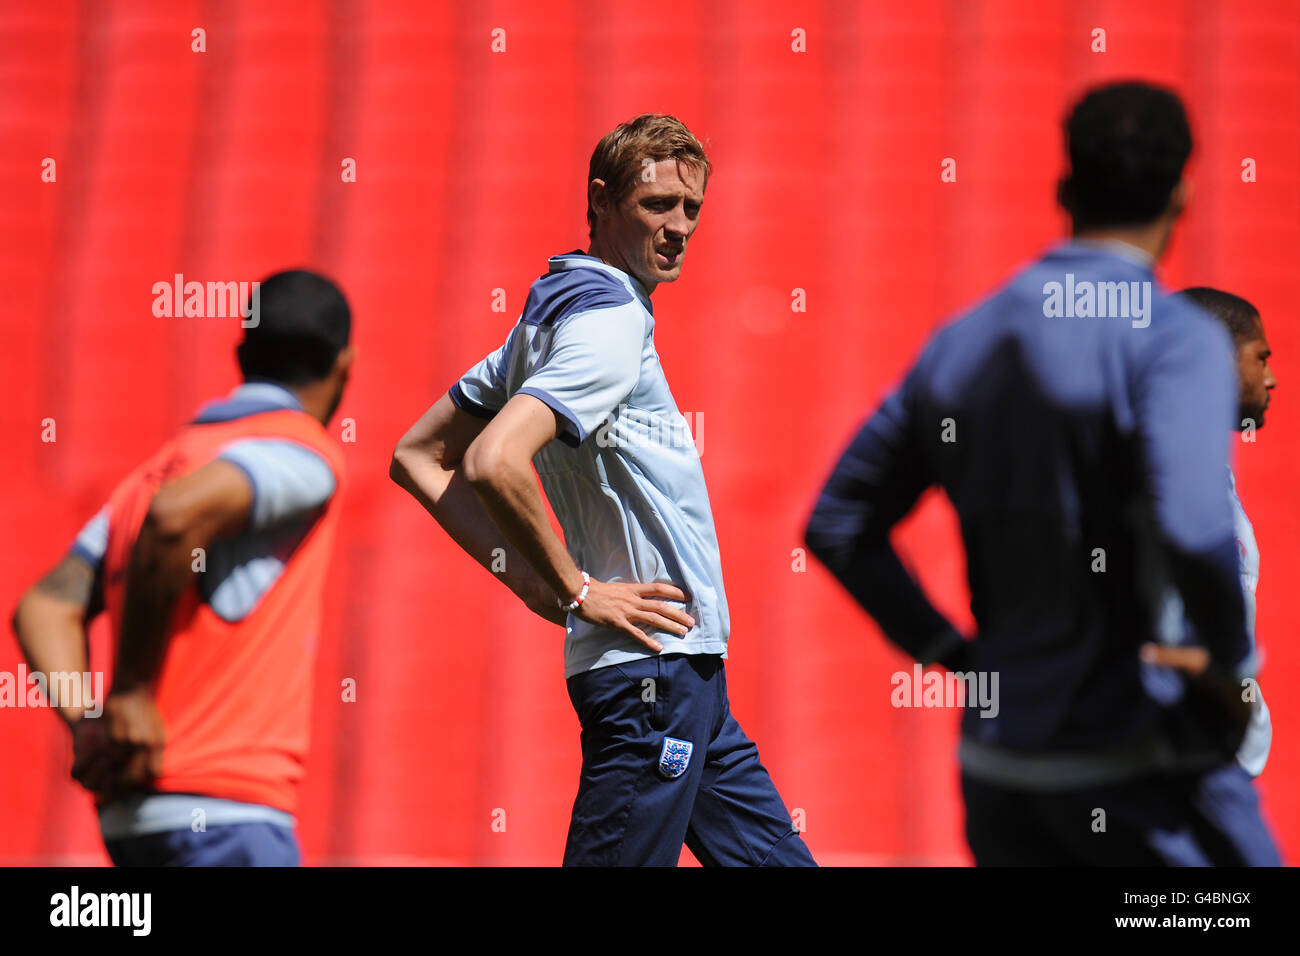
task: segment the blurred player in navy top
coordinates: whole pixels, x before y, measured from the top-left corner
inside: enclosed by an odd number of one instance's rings
[[[853,439],[821,493],[805,533],[809,547],[876,620],[888,638],[920,661],[961,673],[999,675],[996,706],[964,713],[960,754],[968,839],[978,864],[1204,865],[1278,862],[1247,779],[1236,780],[1227,802],[1209,798],[1199,780],[1232,761],[1250,715],[1240,689],[1255,667],[1238,575],[1233,516],[1223,482],[1238,393],[1228,334],[1204,312],[1158,286],[1152,272],[1190,195],[1183,171],[1193,143],[1183,105],[1173,93],[1140,83],[1123,83],[1092,90],[1071,111],[1065,129],[1070,166],[1058,196],[1073,220],[1073,235],[933,336],[902,383]],[[978,635],[969,642],[932,606],[890,545],[889,532],[928,487],[943,487],[959,515]],[[1193,666],[1176,655],[1182,648],[1145,648],[1156,637],[1165,586],[1175,587],[1207,654]]]

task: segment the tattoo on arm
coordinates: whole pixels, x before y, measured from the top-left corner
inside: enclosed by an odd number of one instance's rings
[[[86,560],[76,555],[68,555],[43,578],[35,585],[40,591],[58,600],[82,606],[88,606],[94,591],[96,572]]]

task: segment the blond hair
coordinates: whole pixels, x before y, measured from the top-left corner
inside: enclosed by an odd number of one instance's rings
[[[590,161],[588,183],[596,179],[603,180],[612,204],[621,202],[633,189],[643,166],[643,160],[659,161],[669,159],[701,168],[706,182],[712,166],[701,143],[681,121],[672,115],[646,113],[620,125],[605,135],[596,146]],[[588,195],[587,217],[591,235],[594,239],[597,219]]]

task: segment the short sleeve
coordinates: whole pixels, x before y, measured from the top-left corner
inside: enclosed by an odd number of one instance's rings
[[[330,465],[315,451],[294,442],[277,439],[244,439],[226,446],[217,457],[234,464],[244,471],[253,487],[254,499],[249,528],[258,532],[286,520],[303,516],[327,503],[336,490],[337,482]]]
[[[468,370],[449,390],[450,399],[461,410],[478,417],[490,419],[503,407],[508,398],[507,393],[506,373],[513,345],[517,338],[519,329],[518,323],[505,344]]]
[[[517,394],[529,394],[545,403],[561,416],[563,423],[558,438],[576,448],[613,411],[629,397],[639,378],[646,334],[646,315],[638,303],[630,302],[616,307],[596,309],[570,315],[554,326],[546,355],[517,390]]]
[[[108,535],[109,505],[104,505],[96,515],[90,519],[77,535],[69,551],[82,558],[97,571],[101,566],[107,549]]]

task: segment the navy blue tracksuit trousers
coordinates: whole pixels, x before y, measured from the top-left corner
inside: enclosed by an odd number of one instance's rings
[[[729,710],[723,659],[719,656],[669,654],[596,669],[569,678],[567,689],[582,726],[583,767],[564,858],[565,866],[677,865],[684,842],[705,866],[816,866],[756,750]]]
[[[1063,792],[1037,793],[991,785],[962,774],[962,786],[966,807],[966,833],[978,866],[1281,866],[1280,856],[1263,820],[1251,777],[1234,762],[1200,774],[1154,775],[1115,784]],[[1105,831],[1094,826],[1098,809],[1104,811]]]

